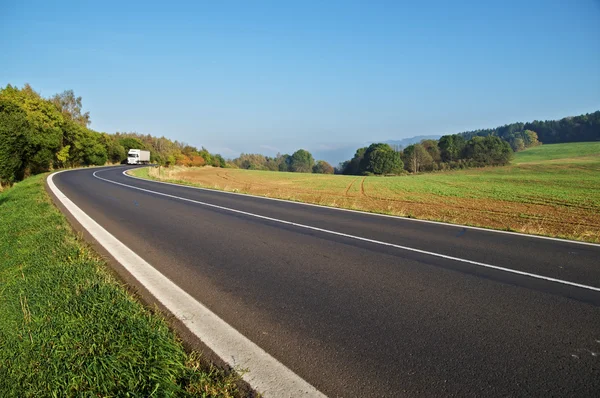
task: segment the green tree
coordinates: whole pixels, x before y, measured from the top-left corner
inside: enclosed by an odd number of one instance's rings
[[[417,173],[426,170],[430,168],[433,162],[432,156],[430,154],[421,144],[413,144],[404,149],[403,154],[406,167],[410,172]]]
[[[523,139],[519,137],[515,137],[511,142],[511,146],[514,152],[515,151],[516,152],[521,151],[525,149],[525,143]]]
[[[439,141],[438,145],[440,150],[441,159],[445,162],[450,162],[455,161],[462,158],[462,154],[464,150],[466,143],[465,139],[460,135],[455,134],[451,135],[442,136]]]
[[[459,134],[466,139],[470,139],[476,136],[482,136],[495,135],[505,140],[510,142],[511,135],[520,132],[530,131],[535,132],[539,143],[582,142],[600,140],[600,110],[592,113],[572,117],[568,117],[558,120],[550,120],[542,121],[536,120],[526,123],[513,123],[491,129],[483,129],[465,132]],[[527,138],[522,136],[525,142],[525,147],[534,146],[529,144]]]
[[[107,149],[102,134],[96,132],[88,129],[77,123],[71,120],[66,120],[64,124],[64,135],[65,146],[70,146],[69,157],[69,162],[71,166],[90,165],[104,165],[108,159]]]
[[[335,174],[345,174],[346,169],[347,169],[350,162],[350,160],[345,160],[347,161],[340,162],[338,165],[334,170]]]
[[[137,138],[130,137],[124,136],[126,137],[120,137],[118,141],[118,143],[124,148],[126,155],[130,149],[146,149],[146,147],[142,142],[141,140]]]
[[[403,169],[403,163],[399,153],[393,150],[388,144],[380,143],[374,143],[367,148],[362,159],[359,164],[359,169],[360,173],[370,172],[376,174],[398,174]]]
[[[30,131],[31,127],[27,118],[26,112],[16,103],[0,96],[0,184],[11,184],[22,179],[24,175],[27,162],[25,156],[27,144],[27,136],[32,134]]]
[[[311,172],[315,162],[313,156],[307,151],[303,149],[300,149],[292,154],[291,158],[290,167],[290,171],[295,172],[300,172],[309,173]]]
[[[277,154],[279,155],[275,158],[278,160],[278,170],[281,172],[286,172],[290,171],[291,157],[289,154],[285,154],[281,155]]]
[[[89,131],[86,135],[84,143],[86,147],[84,151],[84,164],[89,165],[96,165],[100,166],[106,164],[108,158],[106,148],[102,144],[100,140],[99,134],[94,132]]]
[[[342,174],[351,175],[358,175],[365,170],[361,170],[361,163],[368,148],[364,147],[356,150],[354,157],[349,161],[343,165]]]
[[[89,112],[82,113],[82,97],[76,97],[73,90],[65,90],[63,93],[55,95],[49,99],[65,117],[70,119],[82,126],[87,127],[91,122]]]
[[[9,85],[4,89],[0,90],[0,97],[11,101],[19,106],[25,113],[29,124],[29,128],[25,130],[25,138],[26,144],[23,150],[24,172],[24,176],[30,173],[35,173],[50,170],[54,159],[54,155],[62,147],[62,132],[61,127],[64,121],[63,117],[57,110],[52,103],[44,99],[27,84],[20,90]]]
[[[86,128],[75,122],[69,119],[63,123],[63,147],[69,146],[69,152],[68,161],[69,165],[74,167],[82,165],[85,165],[85,142]]]
[[[216,154],[212,156],[212,163],[213,167],[218,167],[223,168],[226,166],[226,162],[224,158],[219,154]]]
[[[213,161],[212,156],[206,148],[202,147],[202,149],[197,153],[204,159],[205,159],[206,164],[211,165],[213,164]]]
[[[504,165],[509,163],[513,155],[513,151],[509,143],[496,136],[487,136],[483,137],[477,136],[467,142],[465,149],[465,157],[474,162],[476,166],[495,165]]]
[[[266,161],[267,161],[265,156],[260,154],[248,154],[242,153],[239,157],[233,160],[233,163],[238,167],[242,169],[259,170],[266,170]]]
[[[69,157],[70,145],[65,145],[56,155],[57,160],[59,168],[60,167],[65,167],[68,163]]]
[[[333,174],[334,172],[334,168],[327,162],[319,159],[313,167],[313,173],[324,174]]]
[[[430,155],[431,155],[433,162],[438,164],[442,161],[441,156],[441,152],[438,145],[438,140],[429,139],[427,140],[423,140],[422,139],[421,144]]]
[[[108,160],[113,163],[120,163],[127,158],[127,153],[124,147],[120,144],[113,140],[109,145],[107,150]]]
[[[542,143],[538,140],[538,136],[536,132],[529,130],[525,130],[522,135],[525,147],[527,148],[540,145]]]

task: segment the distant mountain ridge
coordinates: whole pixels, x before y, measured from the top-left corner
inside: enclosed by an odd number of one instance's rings
[[[337,145],[333,145],[330,149],[316,148],[317,149],[308,148],[316,159],[321,159],[326,161],[333,165],[336,165],[341,162],[351,159],[354,155],[357,149],[362,147],[366,147],[373,143],[379,143],[381,142],[389,144],[392,146],[400,146],[403,148],[409,145],[420,142],[425,139],[439,139],[442,135],[424,135],[420,136],[416,136],[399,140],[375,141],[368,141],[361,143],[352,143]]]
[[[518,122],[492,128],[480,129],[455,133],[462,136],[467,140],[475,136],[496,135],[509,143],[526,130],[530,130],[536,133],[540,142],[547,144],[551,143],[589,141],[600,141],[600,110],[591,113],[566,117],[559,120],[534,121],[527,123]],[[423,140],[438,140],[444,135],[452,135],[452,133],[433,135],[421,135],[395,140],[376,141],[334,142],[312,146],[307,145],[306,149],[312,153],[315,160],[324,160],[335,166],[342,162],[352,159],[357,149],[368,146],[373,143],[387,143],[397,150],[401,150],[413,144],[419,143]]]
[[[437,140],[442,137],[440,136],[442,135],[423,135],[419,136],[416,136],[399,140],[388,140],[383,142],[393,146],[395,145],[400,146],[403,148],[413,144],[419,143],[423,140],[432,139]]]

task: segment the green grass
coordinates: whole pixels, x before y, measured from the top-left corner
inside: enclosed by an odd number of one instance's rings
[[[34,176],[0,193],[0,397],[76,396],[233,396],[236,392],[237,376],[229,375],[204,364],[196,353],[187,354],[162,317],[141,305],[107,271],[106,264],[75,235],[63,216],[53,205],[43,188],[44,176]]]
[[[600,196],[596,190],[600,185],[600,157],[595,161],[590,161],[585,157],[582,161],[556,164],[548,163],[522,164],[504,167],[467,170],[443,173],[434,173],[387,180],[368,180],[371,188],[376,190],[385,197],[410,194],[432,194],[431,198],[448,197],[499,200],[522,203],[552,203],[567,202],[572,205],[591,206],[600,208]]]
[[[600,142],[581,142],[577,143],[568,143],[544,145],[536,147],[530,148],[524,151],[516,153],[515,156],[514,163],[521,163],[540,162],[561,159],[568,159],[593,155],[600,156]]]

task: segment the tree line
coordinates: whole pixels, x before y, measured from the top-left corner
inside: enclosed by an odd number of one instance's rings
[[[0,91],[0,184],[11,184],[33,174],[57,168],[123,163],[130,148],[150,150],[151,162],[164,165],[231,167],[245,169],[328,174],[335,173],[359,175],[391,175],[493,165],[504,165],[510,162],[514,152],[545,143],[600,140],[600,111],[556,121],[535,121],[528,123],[514,123],[492,129],[483,129],[443,136],[438,140],[425,140],[405,148],[392,148],[389,144],[377,143],[357,150],[353,158],[334,168],[324,160],[315,161],[310,152],[300,149],[292,154],[279,154],[275,157],[243,153],[237,158],[227,161],[218,154],[211,154],[204,146],[200,149],[185,143],[143,134],[119,132],[112,134],[97,132],[89,128],[90,122],[89,112],[82,112],[82,99],[69,90],[45,99],[27,84],[21,89],[8,85]]]
[[[278,154],[274,157],[265,156],[260,154],[247,154],[243,153],[238,157],[228,162],[229,167],[253,170],[259,170],[309,173],[330,174],[334,174],[334,167],[327,162],[322,160],[315,161],[313,155],[308,151],[303,149],[299,149],[291,155],[287,154]]]
[[[534,121],[526,123],[517,122],[497,127],[493,129],[482,129],[460,133],[467,140],[477,136],[482,136],[495,135],[511,143],[518,138],[521,132],[530,131],[536,132],[539,141],[548,144],[570,142],[579,142],[596,141],[600,140],[600,111],[595,112],[572,117],[566,117],[559,120]]]
[[[109,161],[113,163],[119,163],[126,159],[127,152],[132,148],[144,149],[150,151],[151,155],[151,162],[160,165],[168,167],[175,165],[200,167],[208,165],[216,167],[226,167],[226,160],[219,154],[211,154],[204,146],[200,149],[185,143],[171,140],[164,137],[157,137],[147,134],[117,132],[109,136],[113,139],[112,146],[108,148]]]
[[[33,174],[47,171],[58,168],[121,163],[126,160],[127,152],[132,148],[149,150],[151,154],[151,162],[163,165],[182,165],[195,166],[212,165],[218,167],[226,167],[226,162],[219,154],[211,154],[204,148],[199,149],[177,141],[134,133],[122,133],[110,134],[97,132],[89,128],[90,120],[89,112],[82,112],[82,97],[76,97],[72,89],[45,99],[27,83],[22,89],[9,85],[0,90],[0,184],[11,184]]]
[[[505,165],[509,163],[513,156],[513,149],[508,142],[496,136],[476,137],[467,140],[460,134],[442,136],[439,140],[424,140],[417,144],[410,145],[399,151],[384,143],[376,143],[357,150],[353,158],[340,164],[337,169],[338,173],[353,175],[396,175],[409,172],[414,173],[442,170],[459,169],[470,167],[479,167]]]
[[[384,143],[377,143],[358,149],[353,158],[338,165],[335,169],[325,161],[314,162],[311,154],[304,150],[300,150],[291,155],[284,154],[270,157],[259,154],[245,154],[227,163],[232,167],[259,170],[348,174],[355,175],[396,175],[400,174],[477,167],[507,165],[515,152],[546,143],[589,141],[600,140],[600,110],[593,113],[556,120],[509,124],[492,129],[483,129],[443,136],[438,140],[427,139],[404,148],[393,147]]]

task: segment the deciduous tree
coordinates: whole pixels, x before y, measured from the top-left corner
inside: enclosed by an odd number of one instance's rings
[[[405,163],[407,170],[411,172],[416,173],[423,171],[431,167],[433,160],[431,156],[424,147],[420,144],[413,144],[404,149],[403,154]]]
[[[332,174],[334,173],[334,169],[328,162],[321,160],[320,160],[314,165],[313,169],[313,173],[324,174]]]
[[[402,171],[403,165],[400,154],[392,149],[388,144],[382,143],[376,143],[370,145],[366,150],[360,164],[360,173],[386,174],[396,174]]]
[[[311,153],[303,149],[300,149],[292,154],[290,164],[290,171],[295,172],[301,172],[308,173],[312,172],[312,169],[314,165],[314,159]]]
[[[54,95],[50,100],[63,115],[84,127],[88,127],[91,122],[89,112],[82,113],[82,96],[76,97],[73,90],[65,90],[63,93]]]

